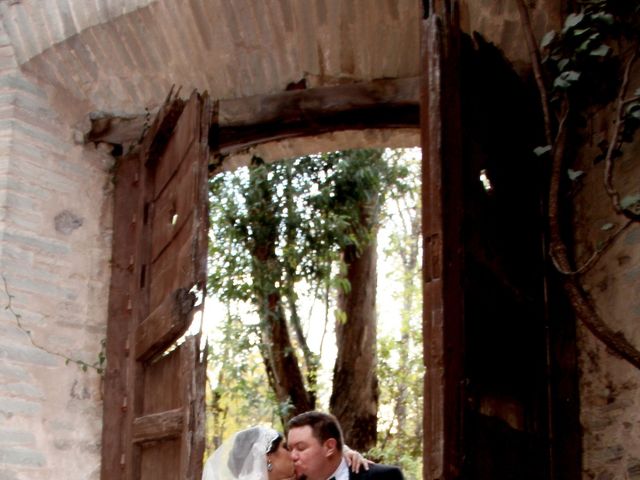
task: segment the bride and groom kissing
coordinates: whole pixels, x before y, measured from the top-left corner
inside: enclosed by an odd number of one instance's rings
[[[203,473],[203,480],[404,480],[403,474],[398,467],[371,463],[363,459],[360,454],[344,445],[342,432],[338,421],[333,415],[316,411],[309,411],[293,417],[288,423],[288,432],[286,441],[280,433],[268,427],[261,426],[253,427],[236,433],[215,451],[206,462]]]

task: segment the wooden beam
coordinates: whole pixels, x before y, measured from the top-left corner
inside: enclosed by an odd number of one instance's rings
[[[289,91],[268,95],[263,95],[219,101],[217,126],[211,129],[208,141],[213,152],[225,154],[239,151],[260,143],[299,136],[315,135],[337,130],[380,128],[416,128],[419,124],[419,77],[384,79],[367,82]],[[102,116],[92,121],[92,129],[86,136],[86,141],[130,145],[136,142],[145,126],[146,116],[123,118]]]
[[[270,95],[264,95],[220,101],[219,124],[223,127],[236,127],[274,123],[285,119],[291,121],[300,120],[317,115],[324,115],[356,109],[367,108],[377,105],[418,105],[419,79],[417,77],[402,79],[376,80],[369,82],[288,91]]]
[[[185,414],[184,407],[171,410],[142,416],[135,418],[133,425],[133,443],[139,443],[177,437],[182,434]]]
[[[122,480],[121,458],[125,450],[126,414],[126,406],[127,391],[126,374],[128,358],[127,338],[132,318],[130,294],[134,283],[132,265],[135,252],[135,242],[131,241],[135,226],[135,211],[140,191],[136,178],[139,168],[138,157],[130,157],[122,158],[118,165],[114,187],[112,270],[109,299],[106,352],[107,361],[104,379],[101,479]]]
[[[177,336],[181,335],[188,328],[191,318],[190,314],[195,303],[195,295],[183,289],[179,289],[174,294],[167,297],[151,314],[138,325],[135,334],[135,358],[139,361],[149,360],[169,346]]]
[[[294,137],[314,135],[339,130],[382,128],[416,128],[419,124],[419,79],[415,78],[376,80],[371,82],[291,91],[271,95],[251,97],[220,102],[219,123],[217,128],[211,131],[210,146],[213,152],[224,154],[234,153],[260,143]]]

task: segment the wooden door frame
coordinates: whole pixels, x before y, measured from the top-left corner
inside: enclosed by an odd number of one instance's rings
[[[424,386],[424,405],[423,478],[427,480],[459,479],[463,467],[462,412],[464,388],[463,343],[463,325],[464,309],[462,280],[463,258],[462,227],[463,206],[460,89],[458,73],[460,36],[458,26],[456,3],[447,1],[426,7],[421,32],[421,140],[423,156],[422,160],[423,264],[423,335],[425,375]]]

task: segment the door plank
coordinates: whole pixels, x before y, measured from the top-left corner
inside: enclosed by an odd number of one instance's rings
[[[135,335],[135,356],[138,361],[150,360],[156,355],[163,352],[175,339],[183,334],[189,326],[192,318],[191,313],[195,304],[196,298],[194,294],[185,289],[178,289],[171,295],[167,296],[163,302],[137,327]]]
[[[154,186],[154,198],[158,197],[173,177],[184,162],[195,142],[199,141],[199,136],[194,133],[199,131],[200,126],[198,113],[199,105],[195,102],[188,102],[184,107],[179,121],[172,132],[171,137],[165,149],[162,154],[163,161],[159,163],[158,167],[155,173]]]
[[[197,283],[194,279],[196,266],[194,260],[197,254],[197,247],[187,240],[193,239],[194,233],[192,228],[182,228],[177,233],[172,242],[155,260],[151,265],[150,270],[152,274],[150,281],[150,302],[154,305],[161,303],[167,295],[173,294],[177,289],[184,288],[192,289]]]
[[[139,443],[151,441],[155,441],[178,437],[182,434],[184,423],[185,413],[183,408],[177,408],[172,410],[137,417],[134,421],[133,430],[133,441]]]
[[[192,167],[192,162],[187,161],[194,159],[194,149],[192,144],[187,151],[186,161],[181,163],[178,170],[174,173],[177,179],[171,183],[171,188],[166,188],[154,199],[155,205],[152,221],[153,225],[152,232],[152,251],[151,256],[152,262],[156,260],[159,254],[166,249],[168,244],[173,241],[181,228],[194,228],[191,222],[195,220],[191,214],[194,210],[194,205],[198,196],[198,185],[199,179],[197,173]]]

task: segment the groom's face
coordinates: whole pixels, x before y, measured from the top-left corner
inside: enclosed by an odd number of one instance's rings
[[[314,480],[319,479],[325,480],[323,476],[326,469],[328,450],[326,446],[321,444],[318,439],[314,437],[312,428],[309,426],[293,427],[289,431],[287,441],[294,464],[296,476],[300,479]]]

